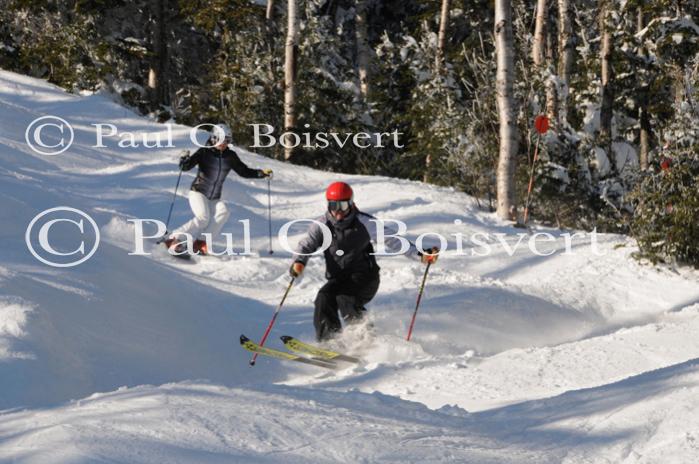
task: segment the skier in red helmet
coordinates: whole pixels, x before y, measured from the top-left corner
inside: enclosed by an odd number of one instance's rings
[[[289,270],[292,277],[300,277],[311,254],[317,251],[323,244],[323,231],[319,223],[325,224],[332,234],[331,244],[324,252],[327,282],[319,291],[315,300],[314,323],[317,341],[325,341],[342,330],[342,325],[338,312],[347,323],[359,322],[366,311],[365,305],[373,299],[378,290],[380,281],[379,270],[374,254],[372,242],[376,242],[377,224],[370,221],[377,219],[370,215],[359,211],[354,203],[352,188],[345,182],[334,182],[326,190],[327,209],[324,215],[311,224],[306,236],[299,242],[296,251],[297,255]],[[423,263],[436,262],[439,250],[435,248],[428,254],[421,254],[411,242],[406,256],[419,258]],[[401,251],[401,241],[394,237],[386,237],[385,245],[388,250],[395,253]],[[392,235],[391,231],[385,235]]]

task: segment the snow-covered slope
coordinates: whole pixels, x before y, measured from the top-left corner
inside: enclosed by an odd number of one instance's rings
[[[586,239],[576,239],[567,255],[561,231],[548,231],[560,240],[542,247],[558,251],[550,257],[534,255],[524,244],[510,255],[521,233],[480,210],[466,195],[420,183],[379,177],[341,176],[288,165],[245,152],[241,158],[251,166],[273,168],[274,229],[293,219],[317,217],[323,211],[323,188],[338,177],[353,184],[359,207],[380,217],[405,221],[410,239],[428,231],[449,237],[449,247],[431,271],[412,343],[404,340],[424,267],[403,257],[381,258],[382,286],[370,309],[377,336],[367,337],[354,328],[341,340],[347,350],[361,355],[366,363],[334,373],[262,359],[250,369],[247,353],[237,345],[240,333],[259,338],[284,290],[290,257],[276,242],[274,255],[267,255],[267,181],[229,178],[223,192],[233,214],[225,230],[241,238],[240,219],[250,219],[254,256],[180,262],[155,249],[151,257],[130,256],[132,228],[128,218],[165,218],[176,178],[176,156],[188,143],[188,127],[174,126],[175,148],[149,149],[94,148],[94,123],[112,123],[124,131],[162,133],[166,130],[99,96],[73,96],[42,82],[0,70],[0,354],[0,426],[0,461],[18,459],[22,462],[280,462],[378,462],[689,462],[699,453],[697,411],[699,341],[699,287],[696,272],[644,266],[630,258],[635,244],[622,236],[599,235],[597,249]],[[31,255],[23,239],[28,223],[41,211],[61,205],[82,209],[99,223],[103,241],[93,258],[78,267],[62,269],[45,266]],[[287,333],[312,340],[312,302],[323,279],[323,264],[315,257],[301,283],[294,287],[268,344],[279,348],[278,336]],[[76,128],[73,148],[51,158],[33,152],[23,139],[29,122],[44,115],[62,116]],[[453,233],[468,235],[488,233],[494,251],[488,256],[457,255]],[[172,220],[175,225],[187,220],[186,187],[181,189]],[[71,244],[69,232],[60,230],[50,238],[56,247]],[[191,183],[192,173],[184,175],[183,186]],[[292,243],[304,229],[296,227]]]
[[[419,462],[424,463],[465,462],[492,463],[694,463],[699,455],[699,363],[696,359],[597,388],[573,391],[545,400],[535,400],[473,414],[454,407],[433,411],[423,405],[376,393],[334,392],[316,389],[263,385],[228,388],[216,385],[184,382],[159,386],[143,386],[98,394],[58,407],[5,414],[0,421],[0,461],[41,463],[50,462],[113,462],[158,464],[165,462],[228,463],[232,462],[279,463]]]

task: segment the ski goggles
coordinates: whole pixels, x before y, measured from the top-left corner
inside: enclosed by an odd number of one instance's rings
[[[210,138],[208,143],[212,145],[213,146],[218,146],[224,144],[228,145],[232,143],[233,139],[232,140],[232,136],[225,136],[222,140],[218,140],[216,136],[212,135]]]
[[[328,200],[328,210],[332,212],[337,211],[345,212],[349,211],[352,205],[352,200],[344,200],[340,201]]]

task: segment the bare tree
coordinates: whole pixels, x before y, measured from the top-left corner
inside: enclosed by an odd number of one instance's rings
[[[366,102],[369,91],[369,76],[370,50],[368,42],[367,13],[367,0],[357,0],[356,5],[356,14],[355,18],[356,24],[356,40],[357,50],[358,72],[360,84],[360,90],[363,98]]]
[[[560,85],[559,90],[559,103],[558,107],[559,121],[559,126],[563,126],[567,124],[568,114],[568,96],[570,88],[570,80],[572,72],[575,48],[574,44],[570,5],[570,0],[558,0],[559,24],[558,47],[558,73]]]
[[[297,125],[296,104],[297,52],[298,23],[297,18],[297,0],[288,0],[288,23],[285,50],[285,86],[284,117],[285,132],[294,131]],[[291,158],[293,154],[293,148],[285,148],[285,159],[287,160]]]
[[[497,173],[497,215],[504,219],[513,219],[516,214],[515,205],[515,184],[514,179],[518,146],[518,132],[516,124],[516,111],[513,87],[514,81],[514,45],[512,21],[512,9],[511,0],[495,0],[495,29],[497,64],[496,79],[496,94],[499,117],[500,146]]]
[[[611,145],[612,130],[611,132],[613,112],[613,101],[614,97],[612,88],[613,72],[611,60],[613,51],[611,17],[611,6],[609,0],[599,0],[601,45],[600,50],[601,72],[601,98],[600,121],[600,135],[603,143]],[[616,166],[613,162],[611,166]]]
[[[438,38],[438,44],[435,64],[435,68],[439,70],[445,55],[447,30],[450,14],[451,0],[442,0],[440,19],[440,24]]]

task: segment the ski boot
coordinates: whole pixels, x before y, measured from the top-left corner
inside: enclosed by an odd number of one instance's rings
[[[206,241],[198,239],[194,241],[193,246],[193,250],[195,254],[206,255],[208,254],[208,246]]]

